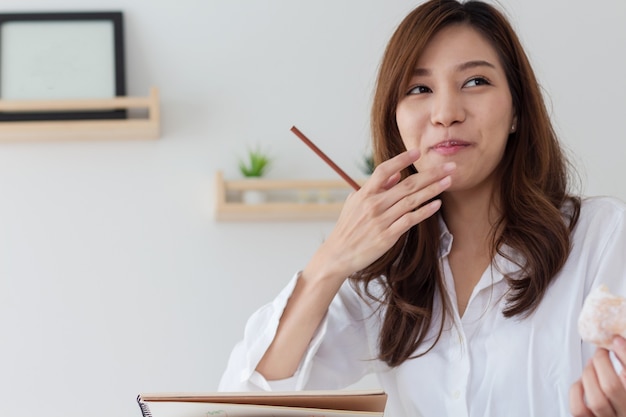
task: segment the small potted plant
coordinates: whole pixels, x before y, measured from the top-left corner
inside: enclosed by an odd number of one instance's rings
[[[272,159],[270,155],[259,147],[254,148],[249,148],[244,158],[239,160],[239,169],[242,175],[246,178],[260,178],[268,171],[272,163]],[[258,204],[265,201],[265,196],[260,190],[250,189],[243,192],[243,201],[248,204]]]
[[[239,169],[243,176],[247,178],[254,177],[262,177],[270,167],[272,161],[270,156],[259,148],[254,149],[249,149],[246,155],[246,159],[239,159]]]

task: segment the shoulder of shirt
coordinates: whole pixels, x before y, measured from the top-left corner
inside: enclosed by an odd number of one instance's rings
[[[617,197],[601,196],[597,196],[593,197],[587,197],[582,199],[581,204],[581,216],[596,215],[600,213],[604,215],[610,215],[619,217],[626,215],[626,203]]]
[[[597,236],[606,234],[622,228],[626,227],[626,203],[618,198],[601,196],[603,197],[587,197],[582,199],[579,219],[575,228],[575,234],[580,238],[590,233]]]

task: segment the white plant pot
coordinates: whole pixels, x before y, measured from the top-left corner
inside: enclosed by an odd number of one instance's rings
[[[266,195],[263,191],[257,190],[245,190],[242,195],[243,202],[250,205],[261,204],[266,201]]]

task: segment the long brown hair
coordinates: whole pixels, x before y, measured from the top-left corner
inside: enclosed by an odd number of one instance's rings
[[[474,0],[462,3],[455,0],[430,0],[415,9],[401,22],[388,44],[379,71],[371,115],[372,136],[375,162],[379,163],[403,152],[405,148],[396,123],[395,112],[415,66],[427,43],[441,29],[452,24],[466,24],[481,33],[497,51],[505,72],[517,117],[517,128],[510,136],[499,169],[502,174],[501,186],[496,190],[501,204],[501,216],[492,232],[492,254],[499,253],[515,262],[520,262],[502,251],[503,244],[513,248],[523,259],[520,276],[506,277],[510,287],[504,312],[505,317],[526,316],[536,309],[550,283],[565,262],[570,252],[570,234],[578,219],[580,200],[568,193],[568,164],[551,123],[538,83],[521,44],[512,27],[503,14],[488,4]],[[440,231],[437,217],[433,216],[406,232],[386,254],[351,278],[365,282],[365,292],[380,301],[385,308],[384,320],[379,340],[379,358],[391,366],[396,366],[415,355],[416,350],[425,342],[427,331],[434,325],[439,325],[438,337],[421,355],[432,348],[443,331],[443,321],[434,324],[433,308],[438,287],[445,314],[450,308],[442,286],[442,277],[439,264],[439,247]],[[384,289],[382,297],[376,298],[369,290],[369,283],[380,282]],[[403,178],[417,172],[412,165],[402,172]]]

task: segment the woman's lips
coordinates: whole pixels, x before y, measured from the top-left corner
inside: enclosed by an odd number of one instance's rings
[[[452,155],[470,146],[470,143],[460,140],[447,140],[439,143],[431,147],[431,149],[439,154],[444,155]]]

